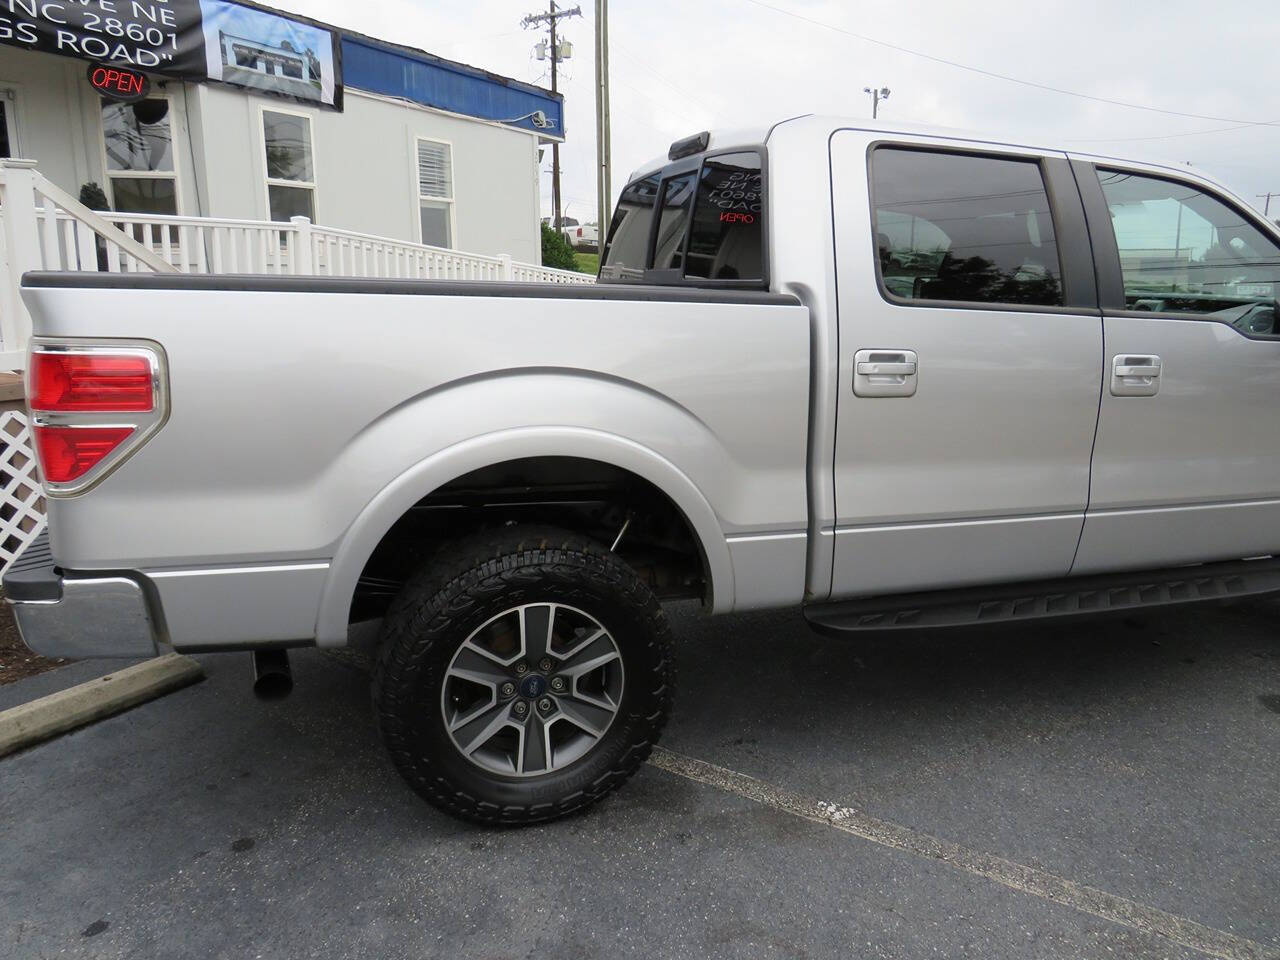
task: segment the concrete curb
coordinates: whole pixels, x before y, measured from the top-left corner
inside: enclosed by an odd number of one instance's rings
[[[191,658],[174,653],[170,653],[0,712],[0,757],[122,711],[202,679],[204,675],[203,667]]]

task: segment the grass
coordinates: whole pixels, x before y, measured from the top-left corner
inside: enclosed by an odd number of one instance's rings
[[[586,273],[594,275],[598,273],[599,263],[599,253],[591,253],[575,252],[576,269],[580,272]]]

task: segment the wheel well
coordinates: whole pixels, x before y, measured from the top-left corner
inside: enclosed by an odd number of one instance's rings
[[[649,481],[624,469],[592,460],[568,457],[542,457],[513,460],[477,469],[446,484],[420,500],[396,521],[374,550],[359,579],[349,615],[352,621],[381,617],[407,578],[428,561],[441,546],[475,531],[524,522],[549,523],[586,535],[611,548],[641,576],[661,600],[696,598],[706,601],[709,581],[705,556],[689,521],[667,495]]]

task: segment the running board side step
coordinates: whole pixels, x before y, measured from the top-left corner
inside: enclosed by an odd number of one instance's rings
[[[983,626],[1072,616],[1166,607],[1190,603],[1260,596],[1280,592],[1280,556],[1257,559],[1134,572],[877,597],[805,606],[804,614],[812,629],[831,636],[852,633]]]

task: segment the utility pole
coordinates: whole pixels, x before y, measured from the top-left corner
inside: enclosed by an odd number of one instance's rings
[[[597,205],[598,243],[601,250],[607,238],[611,213],[611,146],[609,92],[608,35],[608,0],[596,0],[595,20],[596,108],[597,148]]]
[[[1258,198],[1264,198],[1264,216],[1269,216],[1269,206],[1272,196],[1280,196],[1280,193],[1270,192],[1263,194],[1257,195]]]
[[[890,89],[887,87],[877,88],[866,87],[863,91],[871,97],[872,105],[872,118],[877,120],[878,114],[878,104],[883,100],[887,100],[890,95]]]
[[[557,93],[557,64],[563,59],[568,59],[571,48],[566,42],[563,52],[557,40],[557,21],[561,18],[581,16],[580,6],[565,10],[557,10],[555,0],[550,0],[548,13],[542,14],[528,14],[521,22],[525,28],[545,22],[548,24],[550,33],[551,93]],[[559,140],[552,143],[553,165],[553,223],[556,230],[560,231],[562,220],[559,151]],[[563,137],[563,124],[561,134]]]

